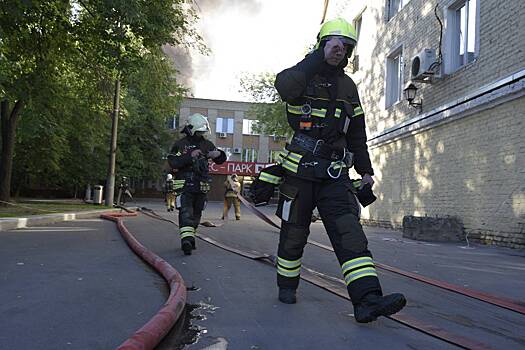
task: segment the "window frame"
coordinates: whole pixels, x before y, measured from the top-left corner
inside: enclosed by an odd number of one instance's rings
[[[224,117],[217,117],[215,121],[216,123],[216,133],[221,133],[232,134],[234,133],[235,125],[234,118]],[[223,120],[227,120],[226,125],[226,130],[223,130],[224,123]],[[219,128],[219,124],[220,126],[220,131]]]
[[[404,60],[403,53],[404,49],[402,44],[399,45],[388,54],[385,63],[385,72],[386,70],[385,79],[385,109],[388,109],[398,103],[400,103],[403,97],[402,95],[402,91],[404,79]],[[391,62],[397,58],[399,58],[399,62],[397,65],[398,70],[397,75],[398,80],[397,83],[397,93],[396,99],[392,101],[393,97],[391,91],[393,83],[391,71],[393,66],[393,62]]]
[[[258,120],[252,119],[243,119],[243,123],[242,132],[243,135],[258,136],[261,134],[255,132],[253,129],[253,124],[259,123],[258,122]],[[248,125],[247,130],[249,132],[245,132],[245,122],[246,120]]]
[[[395,13],[392,14],[392,6],[393,0],[386,0],[385,11],[386,9],[386,21],[388,22],[394,18],[398,13],[402,11],[402,9],[411,1],[409,0],[399,0],[399,4],[398,8]]]
[[[452,0],[444,7],[445,29],[445,37],[444,64],[444,70],[445,74],[451,74],[477,61],[479,54],[480,30],[480,0]],[[469,21],[471,14],[469,10],[471,2],[475,2],[474,25],[474,29],[473,33],[469,32]],[[474,45],[473,57],[472,61],[468,61],[468,54],[469,38],[472,33],[475,37],[473,41]],[[466,33],[463,46],[464,53],[462,62],[459,61],[459,55],[460,49],[458,49],[461,33]],[[463,28],[458,28],[461,24],[458,18],[458,11],[465,6],[466,21]]]

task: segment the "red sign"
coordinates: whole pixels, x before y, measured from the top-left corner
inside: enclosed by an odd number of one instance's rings
[[[209,166],[209,170],[210,174],[233,174],[250,176],[254,176],[258,175],[261,170],[266,167],[272,165],[272,163],[266,163],[244,162],[227,161],[222,164],[216,164],[211,162]]]

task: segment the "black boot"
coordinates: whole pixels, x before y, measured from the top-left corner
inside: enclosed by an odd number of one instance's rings
[[[185,255],[191,255],[192,253],[192,244],[189,239],[185,239],[181,241],[181,248],[183,251]]]
[[[296,291],[295,289],[285,288],[280,288],[279,291],[279,301],[286,304],[295,304],[296,302]]]
[[[354,316],[357,322],[362,323],[367,323],[376,320],[380,316],[388,316],[396,313],[402,309],[406,304],[406,300],[403,294],[397,293],[384,296],[372,293],[368,293],[358,304],[354,305]]]

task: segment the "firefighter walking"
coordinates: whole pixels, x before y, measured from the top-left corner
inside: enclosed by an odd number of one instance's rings
[[[383,295],[368,243],[359,219],[359,205],[354,193],[370,193],[374,174],[366,144],[365,118],[355,83],[343,71],[356,44],[356,32],[352,25],[340,18],[325,23],[321,27],[314,50],[296,65],[281,72],[276,77],[275,86],[286,105],[288,122],[294,133],[277,165],[265,169],[254,183],[253,197],[256,202],[267,202],[273,192],[273,186],[279,185],[280,195],[277,212],[282,221],[278,250],[277,271],[277,281],[280,301],[289,304],[296,303],[296,291],[299,284],[302,254],[307,241],[313,208],[317,207],[339,262],[354,309],[356,322],[370,322],[381,316],[394,314],[405,306],[406,300],[402,294]],[[348,171],[352,166],[362,178],[358,189],[349,178]]]
[[[204,137],[210,130],[208,120],[202,115],[197,113],[188,117],[187,123],[182,132],[187,136],[175,142],[168,157],[168,162],[172,169],[177,169],[175,176],[176,207],[179,211],[179,230],[181,242],[181,248],[186,255],[191,255],[195,247],[195,234],[201,218],[206,202],[206,196],[210,189],[211,180],[208,169],[209,159],[218,164],[222,164],[226,159],[226,154],[222,151],[217,149],[213,143]]]

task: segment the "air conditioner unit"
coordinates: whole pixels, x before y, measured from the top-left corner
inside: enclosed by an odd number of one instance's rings
[[[242,153],[242,149],[240,148],[233,148],[232,151],[233,154],[238,154]]]
[[[222,132],[220,133],[219,134],[219,138],[227,138],[227,133]]]
[[[412,58],[411,65],[411,80],[415,81],[426,82],[430,82],[432,77],[436,77],[436,73],[438,69],[440,64],[436,58],[436,54],[434,49],[424,49]]]

